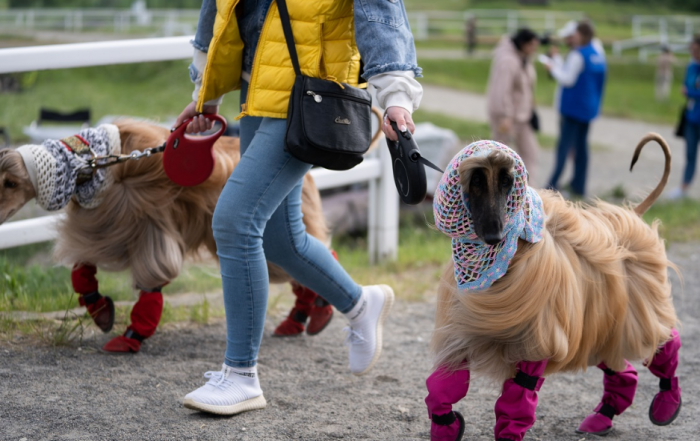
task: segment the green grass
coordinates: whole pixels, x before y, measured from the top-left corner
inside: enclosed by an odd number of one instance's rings
[[[193,87],[189,80],[187,68],[188,63],[184,61],[174,61],[46,71],[41,71],[26,90],[19,93],[10,93],[0,94],[0,125],[7,127],[14,141],[26,139],[21,129],[37,118],[41,107],[67,112],[86,107],[92,110],[93,122],[106,115],[125,115],[147,118],[158,121],[177,116],[191,99]],[[227,95],[221,108],[221,113],[230,119],[239,114],[238,101],[238,92]]]
[[[70,269],[43,263],[50,261],[50,243],[23,247],[18,247],[0,251],[0,312],[21,310],[37,312],[56,311],[78,306],[70,281]],[[216,292],[221,285],[218,268],[213,261],[188,263],[180,276],[164,289],[167,294]],[[101,271],[97,274],[100,292],[111,297],[116,301],[123,300],[136,300],[129,272],[114,273]]]
[[[414,114],[413,117],[415,123],[426,122],[430,122],[439,127],[445,128],[454,131],[461,141],[468,143],[479,140],[491,138],[490,128],[488,124],[472,121],[465,120],[437,112],[432,112],[418,109]],[[537,134],[540,147],[548,150],[553,149],[556,141],[553,137],[539,133],[541,134]]]
[[[674,82],[669,101],[660,103],[655,100],[654,89],[655,67],[649,64],[635,63],[622,63],[610,62],[608,81],[606,87],[603,105],[603,114],[610,116],[638,119],[651,122],[671,124],[675,123],[684,101],[680,92],[681,82],[684,72],[682,67],[677,68]],[[420,82],[459,89],[477,93],[485,93],[490,67],[490,60],[472,59],[422,59],[418,62],[424,70],[424,77]],[[538,64],[538,81],[536,93],[536,100],[539,105],[552,106],[555,84],[548,76],[546,71]]]
[[[657,202],[644,216],[645,221],[650,222],[657,218],[661,221],[660,232],[661,236],[670,242],[679,242],[696,241],[700,240],[700,201],[688,199],[676,202]]]

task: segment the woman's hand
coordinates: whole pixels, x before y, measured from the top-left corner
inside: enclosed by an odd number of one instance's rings
[[[193,118],[187,127],[186,132],[187,134],[200,133],[212,129],[214,122],[202,116],[202,114],[196,110],[196,101],[191,101],[181,113],[176,120],[175,127],[180,126],[186,119]],[[218,114],[218,106],[212,106],[204,105],[202,113],[209,114]]]
[[[404,132],[409,129],[411,133],[415,133],[415,126],[412,119],[411,114],[409,111],[401,107],[393,106],[386,109],[384,117],[384,122],[382,126],[382,129],[387,138],[392,141],[398,141],[398,135],[391,126],[390,121],[395,121],[400,131]]]

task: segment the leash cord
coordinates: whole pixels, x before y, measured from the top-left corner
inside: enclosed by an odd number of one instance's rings
[[[136,150],[132,151],[129,155],[113,155],[97,156],[88,160],[87,163],[88,168],[92,171],[125,162],[131,160],[138,160],[144,157],[149,157],[154,154],[161,153],[165,150],[166,142],[157,147],[145,149],[143,152]]]

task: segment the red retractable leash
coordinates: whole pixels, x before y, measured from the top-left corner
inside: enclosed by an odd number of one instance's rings
[[[185,131],[192,118],[185,121],[180,125],[173,129],[166,142],[163,154],[163,168],[169,179],[178,185],[187,187],[199,185],[209,178],[213,172],[215,164],[215,157],[213,149],[214,144],[225,131],[227,127],[226,119],[217,114],[203,114],[207,119],[220,122],[221,127],[216,133],[203,137],[194,137],[187,135]]]

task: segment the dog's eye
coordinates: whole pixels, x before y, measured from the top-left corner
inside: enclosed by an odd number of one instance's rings
[[[483,179],[481,175],[481,174],[477,174],[479,173],[473,175],[471,181],[471,185],[476,186],[481,186],[483,182]]]
[[[505,175],[501,176],[500,181],[501,186],[505,189],[510,188],[513,184],[513,178],[509,175]]]
[[[16,187],[17,185],[15,182],[7,180],[4,181],[4,186],[5,188],[9,188],[11,189]]]

